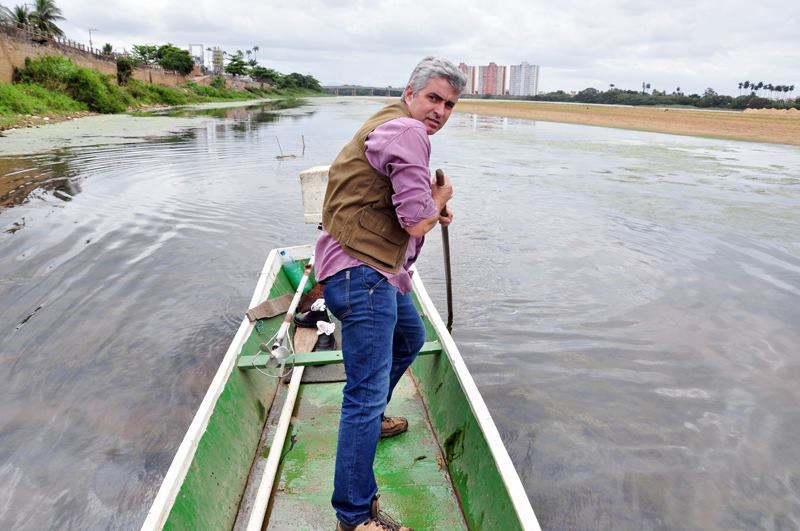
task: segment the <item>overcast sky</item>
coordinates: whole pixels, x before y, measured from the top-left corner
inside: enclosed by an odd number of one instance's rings
[[[96,48],[107,42],[120,50],[140,43],[217,46],[231,52],[259,46],[259,63],[286,73],[312,74],[324,84],[350,83],[379,86],[404,86],[411,69],[424,55],[442,55],[454,61],[473,65],[530,63],[541,65],[540,91],[579,90],[590,86],[604,90],[612,83],[621,88],[640,89],[643,81],[660,90],[702,93],[708,86],[720,93],[737,95],[740,80],[795,85],[800,93],[800,8],[798,0],[661,0],[657,2],[622,0],[482,0],[387,1],[333,0],[269,0],[262,2],[194,0],[110,0],[91,2],[84,0],[55,0],[67,20],[60,25],[70,38],[87,43],[91,27]],[[13,0],[0,0],[5,5],[16,5]]]

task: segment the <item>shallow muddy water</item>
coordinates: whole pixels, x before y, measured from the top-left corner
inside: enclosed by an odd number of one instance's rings
[[[444,167],[455,181],[455,222],[450,231],[455,297],[454,336],[498,426],[544,529],[799,529],[800,520],[800,270],[800,150],[788,147],[456,114],[434,138],[432,167]],[[273,247],[313,242],[316,228],[303,225],[297,172],[313,165],[329,163],[360,123],[381,105],[375,101],[343,98],[314,100],[294,110],[235,109],[225,116],[182,117],[181,131],[144,142],[54,149],[20,157],[0,157],[0,489],[0,527],[8,529],[138,528],[241,319],[267,252]],[[440,236],[432,232],[418,267],[434,300],[445,309]]]

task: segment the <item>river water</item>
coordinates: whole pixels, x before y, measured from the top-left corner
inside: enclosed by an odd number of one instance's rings
[[[800,529],[800,149],[789,147],[457,114],[434,138],[432,167],[444,167],[455,181],[455,222],[450,231],[455,303],[454,336],[498,426],[544,529]],[[173,135],[143,143],[74,147],[0,160],[0,529],[97,529],[138,527],[240,321],[269,248],[313,242],[315,227],[303,225],[297,172],[313,165],[329,163],[360,123],[381,105],[376,101],[344,98],[313,100],[298,109],[236,109]],[[433,298],[445,307],[440,235],[432,232],[418,267]]]

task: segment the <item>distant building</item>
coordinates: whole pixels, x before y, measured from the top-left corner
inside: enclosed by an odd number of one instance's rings
[[[497,95],[501,95],[505,94],[506,71],[506,66],[499,66],[492,61],[487,66],[479,66],[478,71],[478,88],[477,93],[482,94]]]
[[[476,94],[475,79],[475,67],[467,65],[461,62],[458,67],[465,75],[467,79],[467,83],[463,92],[463,94]]]
[[[223,75],[223,51],[218,47],[214,47],[212,51],[212,70],[215,75]]]
[[[538,94],[538,89],[540,69],[540,65],[533,65],[523,61],[520,65],[510,65],[510,74],[509,93],[513,96],[534,96]]]

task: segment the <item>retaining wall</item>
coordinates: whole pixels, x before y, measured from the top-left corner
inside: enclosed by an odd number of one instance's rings
[[[116,78],[116,55],[103,55],[97,50],[92,50],[80,44],[64,39],[52,39],[34,28],[17,26],[6,22],[0,22],[0,82],[12,83],[14,68],[23,68],[26,57],[64,56],[81,66],[93,69]],[[139,67],[134,70],[133,77],[138,80],[169,86],[174,86],[186,82],[186,77],[179,74],[156,67]]]

